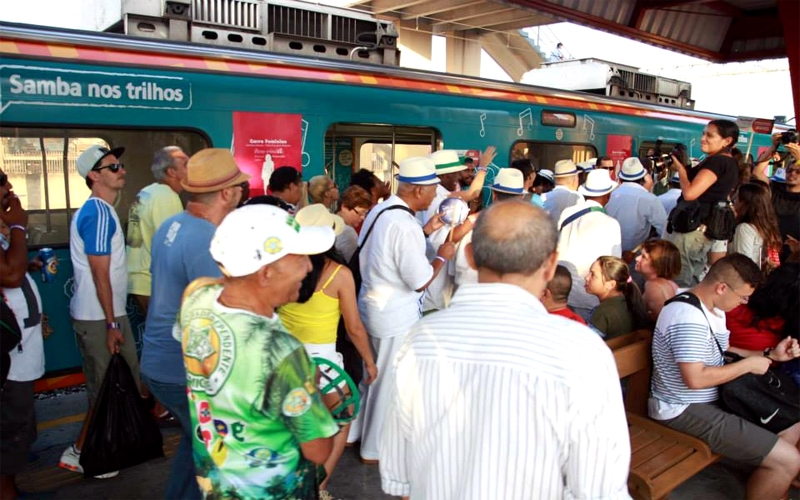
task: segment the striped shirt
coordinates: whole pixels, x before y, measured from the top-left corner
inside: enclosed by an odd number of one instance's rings
[[[385,382],[392,392],[381,439],[380,466],[383,490],[388,494],[438,500],[470,499],[630,498],[626,489],[631,451],[617,371],[610,351],[598,336],[586,327],[568,319],[549,314],[536,297],[518,287],[506,284],[469,284],[458,288],[450,308],[423,317],[412,329]]]
[[[681,414],[690,403],[706,403],[716,401],[718,397],[718,388],[690,389],[682,377],[678,363],[701,362],[708,366],[721,366],[725,363],[719,348],[726,349],[729,342],[729,332],[726,325],[724,312],[715,309],[713,314],[703,305],[702,312],[691,304],[683,303],[672,303],[665,306],[660,313],[655,327],[652,347],[653,363],[653,374],[651,384],[651,398],[649,402],[649,417],[659,420],[674,418]],[[711,337],[709,322],[712,325],[717,342]]]

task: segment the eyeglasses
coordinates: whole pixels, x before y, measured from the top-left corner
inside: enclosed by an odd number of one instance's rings
[[[114,163],[108,165],[96,167],[91,170],[96,171],[100,171],[104,169],[109,169],[112,173],[116,173],[120,170],[125,168],[124,164],[120,163]]]
[[[8,177],[7,174],[3,173],[1,174],[0,175],[0,187],[2,187],[6,185],[8,181]]]
[[[800,167],[796,167],[794,168],[787,168],[785,171],[786,174],[799,173],[800,173]]]
[[[742,304],[748,304],[750,299],[750,296],[745,296],[738,293],[734,291],[734,287],[727,283],[723,282],[733,294],[738,296]]]
[[[357,207],[352,210],[361,218],[365,218],[368,212],[368,209],[363,208],[359,207]]]
[[[238,187],[242,188],[243,192],[248,192],[249,190],[249,181],[245,181],[241,183],[234,186],[234,187]]]

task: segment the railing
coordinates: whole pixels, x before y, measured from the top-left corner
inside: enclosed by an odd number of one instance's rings
[[[560,60],[565,60],[574,59],[573,55],[564,47],[558,50],[558,45],[560,41],[553,31],[547,25],[543,25],[520,30],[520,34],[524,37],[528,38],[534,48],[545,61],[552,62]]]
[[[5,173],[9,175],[21,175],[42,174],[42,157],[40,153],[5,153],[2,158],[2,167]],[[61,151],[52,151],[47,154],[47,162],[46,172],[49,174],[63,174],[64,170],[63,163],[63,156]],[[70,155],[68,158],[68,174],[77,174],[76,165],[77,156]]]

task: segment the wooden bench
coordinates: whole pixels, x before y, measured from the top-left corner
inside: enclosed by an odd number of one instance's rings
[[[649,395],[652,361],[651,352],[652,332],[641,330],[609,340],[607,344],[612,350],[617,366],[620,379],[626,379],[625,405],[631,443],[631,461],[628,485],[630,494],[637,499],[656,500],[666,498],[671,491],[703,469],[718,460],[720,456],[712,452],[707,444],[697,438],[668,428],[647,417],[647,403]]]

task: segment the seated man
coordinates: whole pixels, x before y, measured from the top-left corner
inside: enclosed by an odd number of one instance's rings
[[[586,324],[583,318],[570,309],[567,302],[572,285],[572,279],[569,271],[564,265],[558,265],[553,277],[548,283],[546,288],[543,292],[541,298],[542,303],[550,314],[559,315],[578,322],[582,324]]]
[[[795,339],[788,337],[772,349],[752,351],[728,346],[729,333],[725,325],[725,313],[742,303],[746,303],[760,281],[760,269],[747,257],[740,254],[731,254],[714,263],[705,278],[694,288],[688,291],[699,299],[702,309],[684,302],[670,302],[662,309],[655,328],[653,342],[653,373],[649,406],[649,416],[667,426],[697,437],[708,443],[713,451],[733,460],[757,467],[748,480],[746,497],[754,499],[780,498],[788,489],[800,471],[800,453],[796,447],[800,438],[800,422],[777,434],[724,411],[718,405],[718,387],[747,373],[764,374],[772,361],[787,361],[800,356],[800,347]],[[722,353],[725,348],[744,357],[741,361],[725,364]]]

